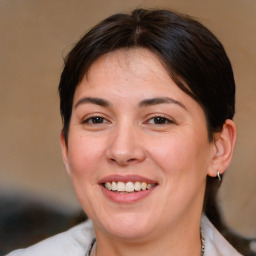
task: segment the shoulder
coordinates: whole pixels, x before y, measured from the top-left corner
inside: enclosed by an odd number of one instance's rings
[[[84,256],[87,250],[90,245],[91,241],[94,237],[93,224],[91,220],[87,220],[87,221],[80,224],[72,228],[65,232],[61,233],[49,238],[42,241],[30,247],[23,249],[16,250],[5,256],[44,256],[42,255],[53,256],[59,255],[68,256]]]
[[[233,248],[229,243],[219,232],[208,219],[205,215],[202,216],[201,225],[202,233],[204,237],[205,241],[205,256],[231,256],[229,255],[236,256],[243,256]]]

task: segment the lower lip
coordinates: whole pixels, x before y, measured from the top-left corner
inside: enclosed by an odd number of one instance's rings
[[[151,189],[137,192],[125,193],[119,193],[111,191],[107,189],[103,186],[101,184],[101,188],[105,196],[112,201],[119,203],[131,203],[139,201],[148,196],[149,196],[149,194],[153,192],[153,191],[157,186],[152,187]]]

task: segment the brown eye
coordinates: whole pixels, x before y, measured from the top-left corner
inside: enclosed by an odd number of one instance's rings
[[[161,117],[157,117],[155,118],[154,119],[154,123],[157,124],[164,124],[168,122],[169,121],[165,118]]]
[[[151,124],[161,125],[162,124],[167,124],[174,123],[174,122],[164,117],[158,116],[159,117],[154,117],[149,120],[148,123]]]
[[[96,117],[91,117],[85,120],[83,123],[95,124],[99,124],[108,123],[108,122],[105,118],[98,116],[94,116]]]
[[[105,122],[103,121],[105,120],[101,117],[93,117],[92,119],[91,117],[91,121],[93,124],[97,124]]]

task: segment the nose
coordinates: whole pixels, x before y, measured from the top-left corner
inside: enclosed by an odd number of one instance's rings
[[[129,127],[125,126],[127,127],[122,127],[116,128],[110,136],[109,145],[106,151],[106,156],[109,162],[117,164],[121,166],[125,166],[141,162],[146,158],[145,152],[143,149],[143,144],[139,137],[141,137],[134,127]]]

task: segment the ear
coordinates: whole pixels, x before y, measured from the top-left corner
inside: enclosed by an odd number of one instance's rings
[[[67,173],[68,173],[69,176],[71,172],[70,173],[70,168],[68,154],[68,147],[66,141],[65,136],[63,132],[61,132],[59,140],[60,142],[62,154],[63,161],[65,165]]]
[[[229,165],[232,157],[235,143],[236,139],[236,129],[235,124],[232,120],[228,119],[227,119],[224,124],[221,132],[215,134],[214,137],[214,149],[211,168],[209,168],[208,173],[208,175],[212,177],[216,177],[218,171],[221,175],[225,172]]]

